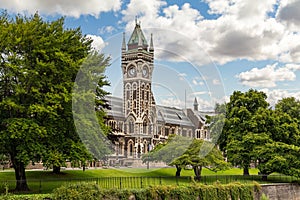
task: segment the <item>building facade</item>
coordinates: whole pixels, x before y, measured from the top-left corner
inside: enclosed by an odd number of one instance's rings
[[[198,111],[198,105],[196,97],[192,109],[180,109],[171,107],[156,105],[152,90],[152,77],[154,66],[154,49],[152,35],[150,37],[149,46],[139,23],[136,22],[136,25],[126,46],[125,32],[123,35],[121,58],[121,66],[123,77],[123,98],[109,96],[108,101],[111,107],[107,112],[107,116],[106,123],[111,127],[112,133],[108,136],[114,145],[114,154],[109,156],[109,161],[111,165],[117,164],[126,166],[134,164],[140,161],[141,156],[151,150],[157,144],[167,139],[169,134],[175,134],[190,137],[208,140],[210,138],[208,130],[205,124],[206,119],[205,116],[215,114],[212,112],[204,112]]]

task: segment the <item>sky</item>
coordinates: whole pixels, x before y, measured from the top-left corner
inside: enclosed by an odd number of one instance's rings
[[[94,40],[93,47],[111,58],[111,63],[105,73],[112,86],[106,88],[112,95],[122,97],[122,75],[120,62],[122,37],[124,31],[128,42],[137,20],[140,24],[149,44],[151,32],[153,36],[155,60],[152,82],[152,88],[157,104],[182,108],[191,107],[196,96],[201,110],[211,110],[216,103],[223,103],[229,100],[230,95],[237,90],[245,92],[251,88],[265,92],[268,96],[268,101],[272,107],[280,99],[292,96],[300,100],[300,0],[192,0],[188,1],[172,0],[91,0],[87,1],[75,0],[53,0],[49,1],[33,0],[0,0],[0,8],[13,15],[17,13],[31,15],[37,12],[46,20],[50,21],[65,16],[65,28],[75,28],[80,27],[83,33]]]

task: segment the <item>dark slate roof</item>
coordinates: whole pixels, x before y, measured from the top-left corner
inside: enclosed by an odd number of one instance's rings
[[[163,106],[159,105],[156,105],[156,107],[157,119],[158,123],[172,124],[176,124],[182,126],[194,126],[190,119],[185,114],[184,110],[172,107]],[[118,118],[125,118],[124,114],[123,113],[123,99],[119,97],[109,96],[106,97],[111,108],[111,109],[107,110],[108,117],[109,116],[110,116]],[[194,111],[193,111],[200,121],[204,123],[206,120],[206,115],[207,115],[211,116],[216,114],[212,112]]]
[[[120,118],[124,118],[123,109],[123,99],[118,97],[111,96],[107,96],[106,99],[108,101],[108,105],[109,104],[111,109],[110,109],[106,111],[108,116],[111,116]]]
[[[177,124],[183,126],[194,126],[182,109],[174,108],[175,107],[158,106],[158,105],[156,106],[157,112],[157,117],[159,122],[162,122],[172,124]]]

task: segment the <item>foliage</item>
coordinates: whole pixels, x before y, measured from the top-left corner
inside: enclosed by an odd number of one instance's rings
[[[71,148],[81,143],[73,122],[72,107],[72,91],[75,79],[80,66],[91,51],[91,40],[83,35],[79,29],[64,29],[64,20],[63,18],[50,22],[44,22],[41,17],[37,14],[31,17],[27,17],[18,15],[13,19],[9,17],[6,13],[2,13],[0,17],[0,97],[0,148],[0,153],[4,154],[9,156],[14,167],[17,181],[16,190],[27,190],[29,189],[26,183],[25,167],[30,161],[34,162],[42,160],[47,165],[51,166],[59,172],[60,166],[63,165],[66,159],[71,160],[80,158],[81,160],[90,158],[85,151],[80,151],[84,148]],[[104,94],[101,87],[106,84],[103,77],[97,88],[96,93],[99,97],[97,100],[97,106],[101,103]],[[94,55],[105,60],[103,55],[93,54]],[[73,151],[80,150],[75,154]],[[71,156],[76,155],[76,158]]]
[[[230,162],[244,169],[244,175],[248,174],[248,170],[250,163],[257,163],[261,174],[264,174],[263,179],[266,179],[266,176],[274,172],[282,173],[288,175],[295,176],[299,176],[300,163],[297,158],[300,154],[299,148],[300,142],[299,121],[300,103],[294,98],[286,98],[281,100],[276,104],[275,109],[269,108],[266,99],[266,94],[251,89],[244,93],[237,91],[233,93],[230,98],[230,102],[226,104],[226,114],[222,113],[213,118],[215,119],[211,126],[218,127],[218,122],[223,122],[225,117],[225,125],[221,136],[218,141],[220,148],[225,154]],[[223,111],[223,106],[219,105],[215,108]]]
[[[177,199],[179,200],[192,199],[211,200],[226,199],[230,198],[234,200],[235,199],[252,200],[254,197],[254,188],[253,184],[245,185],[239,183],[235,183],[223,185],[217,183],[209,186],[200,184],[184,186],[153,186],[148,188],[140,189],[124,189],[120,190],[110,189],[101,189],[95,184],[79,184],[63,186],[59,188],[53,192],[53,199],[121,199],[135,199],[140,200],[151,199],[167,199]]]
[[[224,135],[220,145],[222,149],[220,150],[226,151],[226,155],[229,161],[234,165],[238,165],[244,169],[244,175],[249,174],[248,168],[251,162],[254,161],[253,156],[253,151],[256,140],[251,139],[256,136],[252,129],[256,127],[252,120],[251,120],[259,109],[267,109],[268,104],[266,101],[267,97],[265,93],[250,89],[250,90],[244,93],[239,91],[235,91],[230,97],[230,102],[226,104],[226,116],[225,125],[223,129],[223,133]]]
[[[30,200],[39,200],[50,199],[51,195],[52,194],[38,194],[22,195],[14,195],[11,194],[2,196],[0,194],[0,200],[25,200],[23,199]]]
[[[150,161],[160,161],[164,162],[168,165],[170,165],[174,159],[175,159],[183,154],[187,149],[191,143],[192,142],[192,138],[179,136],[180,135],[169,135],[168,140],[163,143],[156,145],[154,149],[148,153],[143,155],[142,159],[144,163]],[[177,168],[176,175],[176,176],[180,176],[181,170],[184,166],[175,164],[176,168]]]
[[[184,167],[187,166],[192,166],[196,177],[199,179],[201,176],[202,168],[205,167],[210,170],[215,171],[223,170],[228,169],[229,166],[227,162],[225,161],[223,156],[220,150],[219,151],[215,145],[203,140],[194,139],[186,151],[180,156],[173,160],[170,164],[171,165],[176,165]]]
[[[111,130],[108,126],[105,125],[104,119],[106,116],[104,109],[109,108],[105,96],[110,94],[102,89],[106,86],[110,85],[103,74],[106,68],[109,64],[110,59],[104,57],[104,55],[93,50],[84,61],[79,71],[78,71],[73,90],[72,104],[74,121],[78,134],[88,149],[92,154],[92,156],[98,160],[104,158],[107,154],[111,153],[110,147],[110,143],[106,137]]]

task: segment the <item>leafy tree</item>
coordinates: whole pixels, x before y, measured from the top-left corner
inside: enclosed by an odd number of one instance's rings
[[[229,166],[227,162],[225,161],[223,156],[220,150],[213,144],[209,142],[207,142],[203,140],[194,139],[188,148],[185,152],[185,153],[173,160],[170,164],[171,165],[177,165],[183,167],[188,166],[192,166],[194,172],[197,179],[200,180],[201,176],[202,168],[204,167],[210,170],[215,171],[224,170],[228,168]]]
[[[222,146],[222,150],[225,151],[228,159],[232,164],[241,166],[244,170],[244,175],[249,175],[249,169],[250,163],[254,160],[253,155],[253,150],[255,146],[256,141],[252,139],[254,135],[253,134],[253,129],[255,126],[252,122],[253,117],[259,109],[267,109],[268,105],[266,101],[267,97],[265,93],[250,89],[248,92],[243,93],[239,91],[235,91],[230,98],[230,102],[226,104],[226,118],[225,123],[222,134],[224,134],[222,142],[219,146]]]
[[[91,49],[91,40],[83,35],[79,29],[64,29],[64,19],[62,18],[52,22],[44,22],[38,14],[31,17],[26,17],[18,15],[13,19],[9,17],[6,13],[2,13],[0,17],[0,108],[0,146],[5,147],[0,149],[2,153],[8,155],[11,160],[15,171],[16,179],[16,190],[29,190],[26,180],[25,168],[28,163],[42,160],[46,164],[53,166],[54,170],[58,172],[60,168],[66,160],[90,158],[82,148],[72,148],[77,144],[81,144],[80,139],[76,131],[72,114],[72,90],[77,73],[81,65],[88,55]],[[102,84],[98,85],[97,95],[99,95],[98,104],[102,102],[102,98],[105,93],[100,89],[106,83],[103,77]],[[99,113],[100,118],[104,114]],[[95,95],[94,100],[95,105]]]
[[[167,163],[168,165],[176,167],[176,176],[180,176],[181,170],[188,166],[192,166],[194,170],[196,177],[200,178],[202,168],[206,167],[211,170],[216,171],[225,169],[229,166],[224,160],[224,158],[219,150],[212,144],[208,142],[201,140],[175,135],[171,135],[166,142],[158,145],[150,152],[142,156],[143,162],[150,161],[162,161]]]
[[[179,136],[180,135],[169,135],[168,140],[163,143],[158,144],[153,150],[148,153],[143,155],[142,159],[144,163],[151,161],[160,161],[164,162],[168,165],[170,165],[174,159],[175,159],[183,154],[187,149],[191,143],[192,142],[192,138]],[[180,176],[181,171],[184,166],[183,166],[179,164],[173,164],[176,168],[176,172],[175,176]]]
[[[294,115],[289,115],[288,112],[283,112],[281,105],[285,100],[279,102],[280,106],[276,105],[276,110],[268,110],[268,112],[260,113],[257,116],[255,120],[256,124],[256,129],[264,134],[260,141],[256,140],[256,147],[254,153],[259,163],[258,167],[262,175],[263,173],[263,179],[266,180],[268,175],[274,172],[300,177],[300,164],[299,159],[300,153],[299,148],[300,150],[300,133],[298,125],[298,120],[292,117]],[[293,107],[292,104],[285,104]]]
[[[276,104],[275,109],[268,108],[265,94],[254,90],[249,90],[248,92],[242,93],[238,91],[233,93],[228,104],[226,104],[226,111],[225,115],[222,113],[210,119],[213,133],[214,128],[218,127],[218,123],[222,122],[225,117],[225,125],[221,136],[218,141],[221,150],[225,152],[229,161],[244,168],[244,175],[249,174],[248,169],[250,163],[257,163],[263,179],[266,180],[268,175],[274,172],[282,173],[288,175],[299,176],[298,168],[300,169],[299,163],[297,157],[300,157],[299,150],[299,114],[300,109],[299,102],[292,98],[287,98],[280,101]],[[218,110],[222,110],[222,106],[218,106]]]
[[[297,119],[299,124],[300,120],[300,101],[295,99],[295,97],[287,97],[289,98],[284,98],[278,102],[275,106],[275,108],[276,110],[287,114],[294,119]]]

